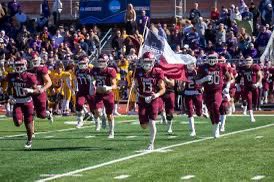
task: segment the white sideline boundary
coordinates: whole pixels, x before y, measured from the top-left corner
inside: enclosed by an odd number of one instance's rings
[[[41,134],[45,134],[57,132],[60,132],[69,131],[82,129],[95,127],[93,126],[95,125],[91,125],[89,126],[84,126],[80,128],[75,128],[77,127],[64,129],[50,131],[40,132],[35,133],[35,135]],[[17,135],[12,135],[4,136],[0,137],[0,139],[10,138],[19,137],[26,136],[26,134],[19,134]],[[126,121],[130,122],[135,121],[137,120],[123,120],[119,121],[116,122],[120,123],[125,123]]]
[[[213,139],[213,137],[208,137],[200,139],[186,142],[185,142],[172,145],[156,149],[157,150],[145,152],[137,154],[132,155],[114,160],[107,162],[95,165],[72,171],[47,178],[42,179],[35,181],[38,182],[43,182],[50,181],[56,179],[58,179],[64,177],[69,176],[83,172],[95,169],[113,164],[120,162],[129,160],[135,158],[143,156],[154,152],[158,152],[164,150],[173,148],[190,144],[195,143],[196,143],[208,140]],[[252,128],[236,131],[229,133],[221,135],[220,137],[223,137],[232,135],[256,130],[270,127],[274,126],[274,123],[266,125]]]

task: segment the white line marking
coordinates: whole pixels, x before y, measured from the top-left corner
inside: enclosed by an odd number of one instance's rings
[[[39,132],[35,133],[35,135],[40,134],[44,134],[51,133],[60,132],[69,131],[82,129],[94,127],[93,125],[89,125],[91,126],[86,126],[79,128],[70,128],[58,130],[49,131],[45,132]],[[4,136],[0,137],[0,139],[11,138],[17,137],[21,137],[21,136],[23,137],[27,135],[25,134],[17,134],[19,135],[14,135]],[[130,121],[137,121],[135,120],[127,120]],[[23,130],[22,132],[24,132]],[[139,122],[138,123],[139,125]]]
[[[50,177],[58,175],[59,174],[41,174],[40,177]],[[80,177],[84,175],[81,174],[75,174],[70,176],[74,177]]]
[[[273,117],[274,115],[270,114],[254,114],[255,117]],[[237,114],[233,114],[235,115],[228,115],[228,117],[249,117],[249,115]]]
[[[132,138],[136,138],[138,136],[128,136],[125,138],[131,139]]]
[[[250,179],[253,180],[260,180],[266,177],[263,175],[256,175],[258,176],[254,176],[254,177]]]
[[[95,138],[97,136],[85,136],[86,139],[91,138]]]
[[[43,138],[54,138],[54,136],[46,136]]]
[[[77,128],[68,128],[66,129],[56,130],[44,132],[39,132],[35,133],[35,135],[42,134],[53,133],[58,132],[69,131],[76,130],[80,130]],[[26,134],[20,134],[16,135],[4,136],[0,137],[0,139],[11,138],[23,136],[26,136]],[[86,126],[79,129],[90,128],[94,126],[92,126]]]
[[[161,153],[165,153],[173,151],[172,149],[168,149],[164,150],[155,151]]]
[[[75,125],[79,122],[75,121],[65,121],[64,124],[71,125]]]
[[[264,137],[265,136],[256,136],[255,139],[260,139]]]
[[[169,136],[166,138],[170,139],[177,138],[177,136]]]
[[[193,175],[188,175],[181,177],[182,180],[186,180],[196,177]]]
[[[35,182],[43,182],[52,180],[64,177],[70,175],[80,173],[86,171],[95,169],[113,164],[120,162],[125,161],[142,156],[155,152],[159,151],[160,150],[164,150],[173,148],[190,144],[195,143],[196,143],[208,140],[213,139],[213,137],[206,137],[206,138],[195,140],[190,141],[176,144],[160,148],[153,151],[147,151],[137,154],[132,155],[125,157],[117,159],[107,162],[95,165],[72,171],[58,175],[51,177],[43,179],[38,180]],[[258,127],[246,129],[224,134],[219,137],[221,137],[228,136],[240,133],[257,130],[274,126],[274,123],[270,124]]]
[[[114,177],[114,179],[125,179],[129,177],[131,175],[122,175]]]
[[[208,124],[208,122],[195,121],[194,123],[197,124]],[[180,124],[187,124],[188,126],[189,122],[185,121],[181,121],[183,122],[180,122]]]

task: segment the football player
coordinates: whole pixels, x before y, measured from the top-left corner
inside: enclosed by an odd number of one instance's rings
[[[76,110],[77,120],[78,122],[76,126],[77,128],[81,128],[83,126],[85,113],[84,112],[84,104],[87,102],[89,106],[90,111],[93,112],[95,108],[95,88],[93,83],[93,79],[90,74],[91,70],[91,68],[89,68],[89,60],[88,56],[84,55],[79,58],[78,67],[75,74],[76,74],[77,81],[76,92]]]
[[[159,68],[154,67],[155,59],[154,55],[150,52],[145,52],[140,60],[141,68],[137,68],[136,73],[134,76],[135,82],[135,88],[137,91],[139,97],[138,100],[138,112],[140,125],[144,130],[149,124],[150,132],[150,142],[146,150],[154,150],[154,143],[157,131],[156,126],[156,119],[158,114],[159,108],[159,97],[165,93],[164,72]]]
[[[187,65],[187,70],[186,74],[188,81],[189,82],[186,82],[184,87],[185,103],[186,108],[189,122],[189,127],[191,131],[190,136],[196,136],[196,134],[194,120],[193,113],[194,115],[194,105],[197,116],[201,116],[202,114],[203,99],[202,90],[202,86],[194,82],[197,76],[197,71],[195,62]]]
[[[32,95],[33,102],[37,117],[43,119],[44,119],[47,117],[51,124],[53,121],[53,117],[51,112],[49,111],[47,111],[47,96],[46,91],[51,87],[52,83],[51,79],[49,76],[48,72],[48,68],[45,66],[41,65],[41,59],[38,54],[37,52],[33,52],[32,55],[32,59],[30,63],[31,63],[29,71],[30,72],[36,75],[37,79],[37,88],[39,89],[39,93],[37,94]]]
[[[103,115],[103,109],[105,106],[105,110],[107,117],[107,118],[109,125],[109,133],[108,138],[112,139],[113,137],[114,139],[114,118],[112,112],[113,114],[114,106],[114,94],[112,90],[117,88],[116,79],[116,72],[114,68],[108,67],[109,57],[105,54],[100,54],[97,60],[95,60],[94,67],[91,72],[91,76],[94,78],[95,82],[96,89],[95,100],[95,116],[96,130],[99,131],[101,126],[101,122]],[[103,122],[102,125],[106,125]]]
[[[218,63],[218,56],[216,53],[208,55],[208,63],[198,68],[198,78],[196,81],[197,84],[203,84],[204,88],[204,100],[209,112],[211,121],[213,126],[213,134],[214,138],[218,138],[220,135],[219,131],[220,127],[219,123],[220,115],[220,108],[222,101],[222,93],[229,93],[230,85],[230,81],[231,77],[225,64]],[[228,80],[226,85],[224,85],[224,79]]]
[[[8,74],[6,78],[8,82],[8,86],[9,102],[14,105],[13,112],[13,119],[15,126],[20,127],[23,122],[24,122],[26,128],[27,134],[27,141],[25,145],[25,149],[30,149],[32,146],[32,138],[34,126],[33,117],[34,112],[34,108],[33,101],[31,95],[33,94],[37,94],[41,93],[39,88],[37,88],[37,79],[35,75],[31,73],[27,72],[27,61],[20,57],[15,60],[14,64],[14,68],[15,72]]]
[[[255,122],[255,119],[253,113],[253,103],[256,107],[258,105],[259,91],[259,89],[258,89],[262,82],[262,78],[263,78],[261,70],[259,65],[257,64],[253,64],[253,60],[251,57],[247,57],[245,60],[244,64],[240,69],[239,74],[237,78],[237,83],[239,84],[240,81],[243,76],[244,82],[244,95],[245,99],[247,102],[247,106],[249,111],[250,119],[251,122]]]

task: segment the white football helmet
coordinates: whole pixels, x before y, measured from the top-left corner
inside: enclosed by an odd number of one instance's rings
[[[218,63],[218,56],[215,54],[212,54],[208,55],[208,59],[207,57],[208,61],[208,64],[211,66],[213,66]]]
[[[94,66],[98,68],[103,69],[107,67],[108,66],[109,58],[106,54],[100,54],[98,58],[95,62]]]
[[[141,61],[141,66],[145,71],[149,71],[150,70],[154,67],[155,61],[154,53],[153,55],[151,52],[147,52],[143,54]]]
[[[83,56],[81,57],[80,57],[78,65],[78,68],[82,70],[89,68],[88,67],[89,60],[87,56]]]
[[[38,54],[37,52],[33,52],[32,55],[32,66],[35,67],[39,67],[41,64],[41,58]]]
[[[14,69],[16,73],[21,73],[27,70],[27,61],[23,58],[19,58],[15,60],[14,65]]]
[[[252,56],[251,58],[250,56],[246,58],[244,62],[244,64],[246,67],[250,67],[253,63],[253,61]]]

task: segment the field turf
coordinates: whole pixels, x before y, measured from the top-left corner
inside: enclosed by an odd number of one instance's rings
[[[196,118],[196,127],[197,137],[193,138],[189,136],[187,120],[186,116],[176,116],[174,123],[174,135],[168,135],[166,131],[167,125],[157,124],[158,131],[155,145],[156,151],[149,153],[141,151],[147,147],[150,131],[141,129],[135,116],[116,117],[116,132],[115,139],[107,139],[106,129],[95,133],[94,123],[87,121],[83,129],[75,129],[73,125],[64,124],[64,122],[75,121],[75,117],[56,117],[53,125],[49,125],[47,121],[36,120],[36,136],[33,142],[33,148],[29,152],[23,149],[26,139],[24,125],[20,128],[14,127],[10,118],[0,117],[0,181],[45,181],[49,180],[62,181],[120,181],[119,176],[124,181],[183,181],[189,179],[193,181],[251,181],[252,178],[264,181],[274,181],[274,116],[257,116],[255,123],[249,123],[249,117],[235,116],[228,117],[225,134],[219,139],[211,139],[211,125],[208,119]]]

